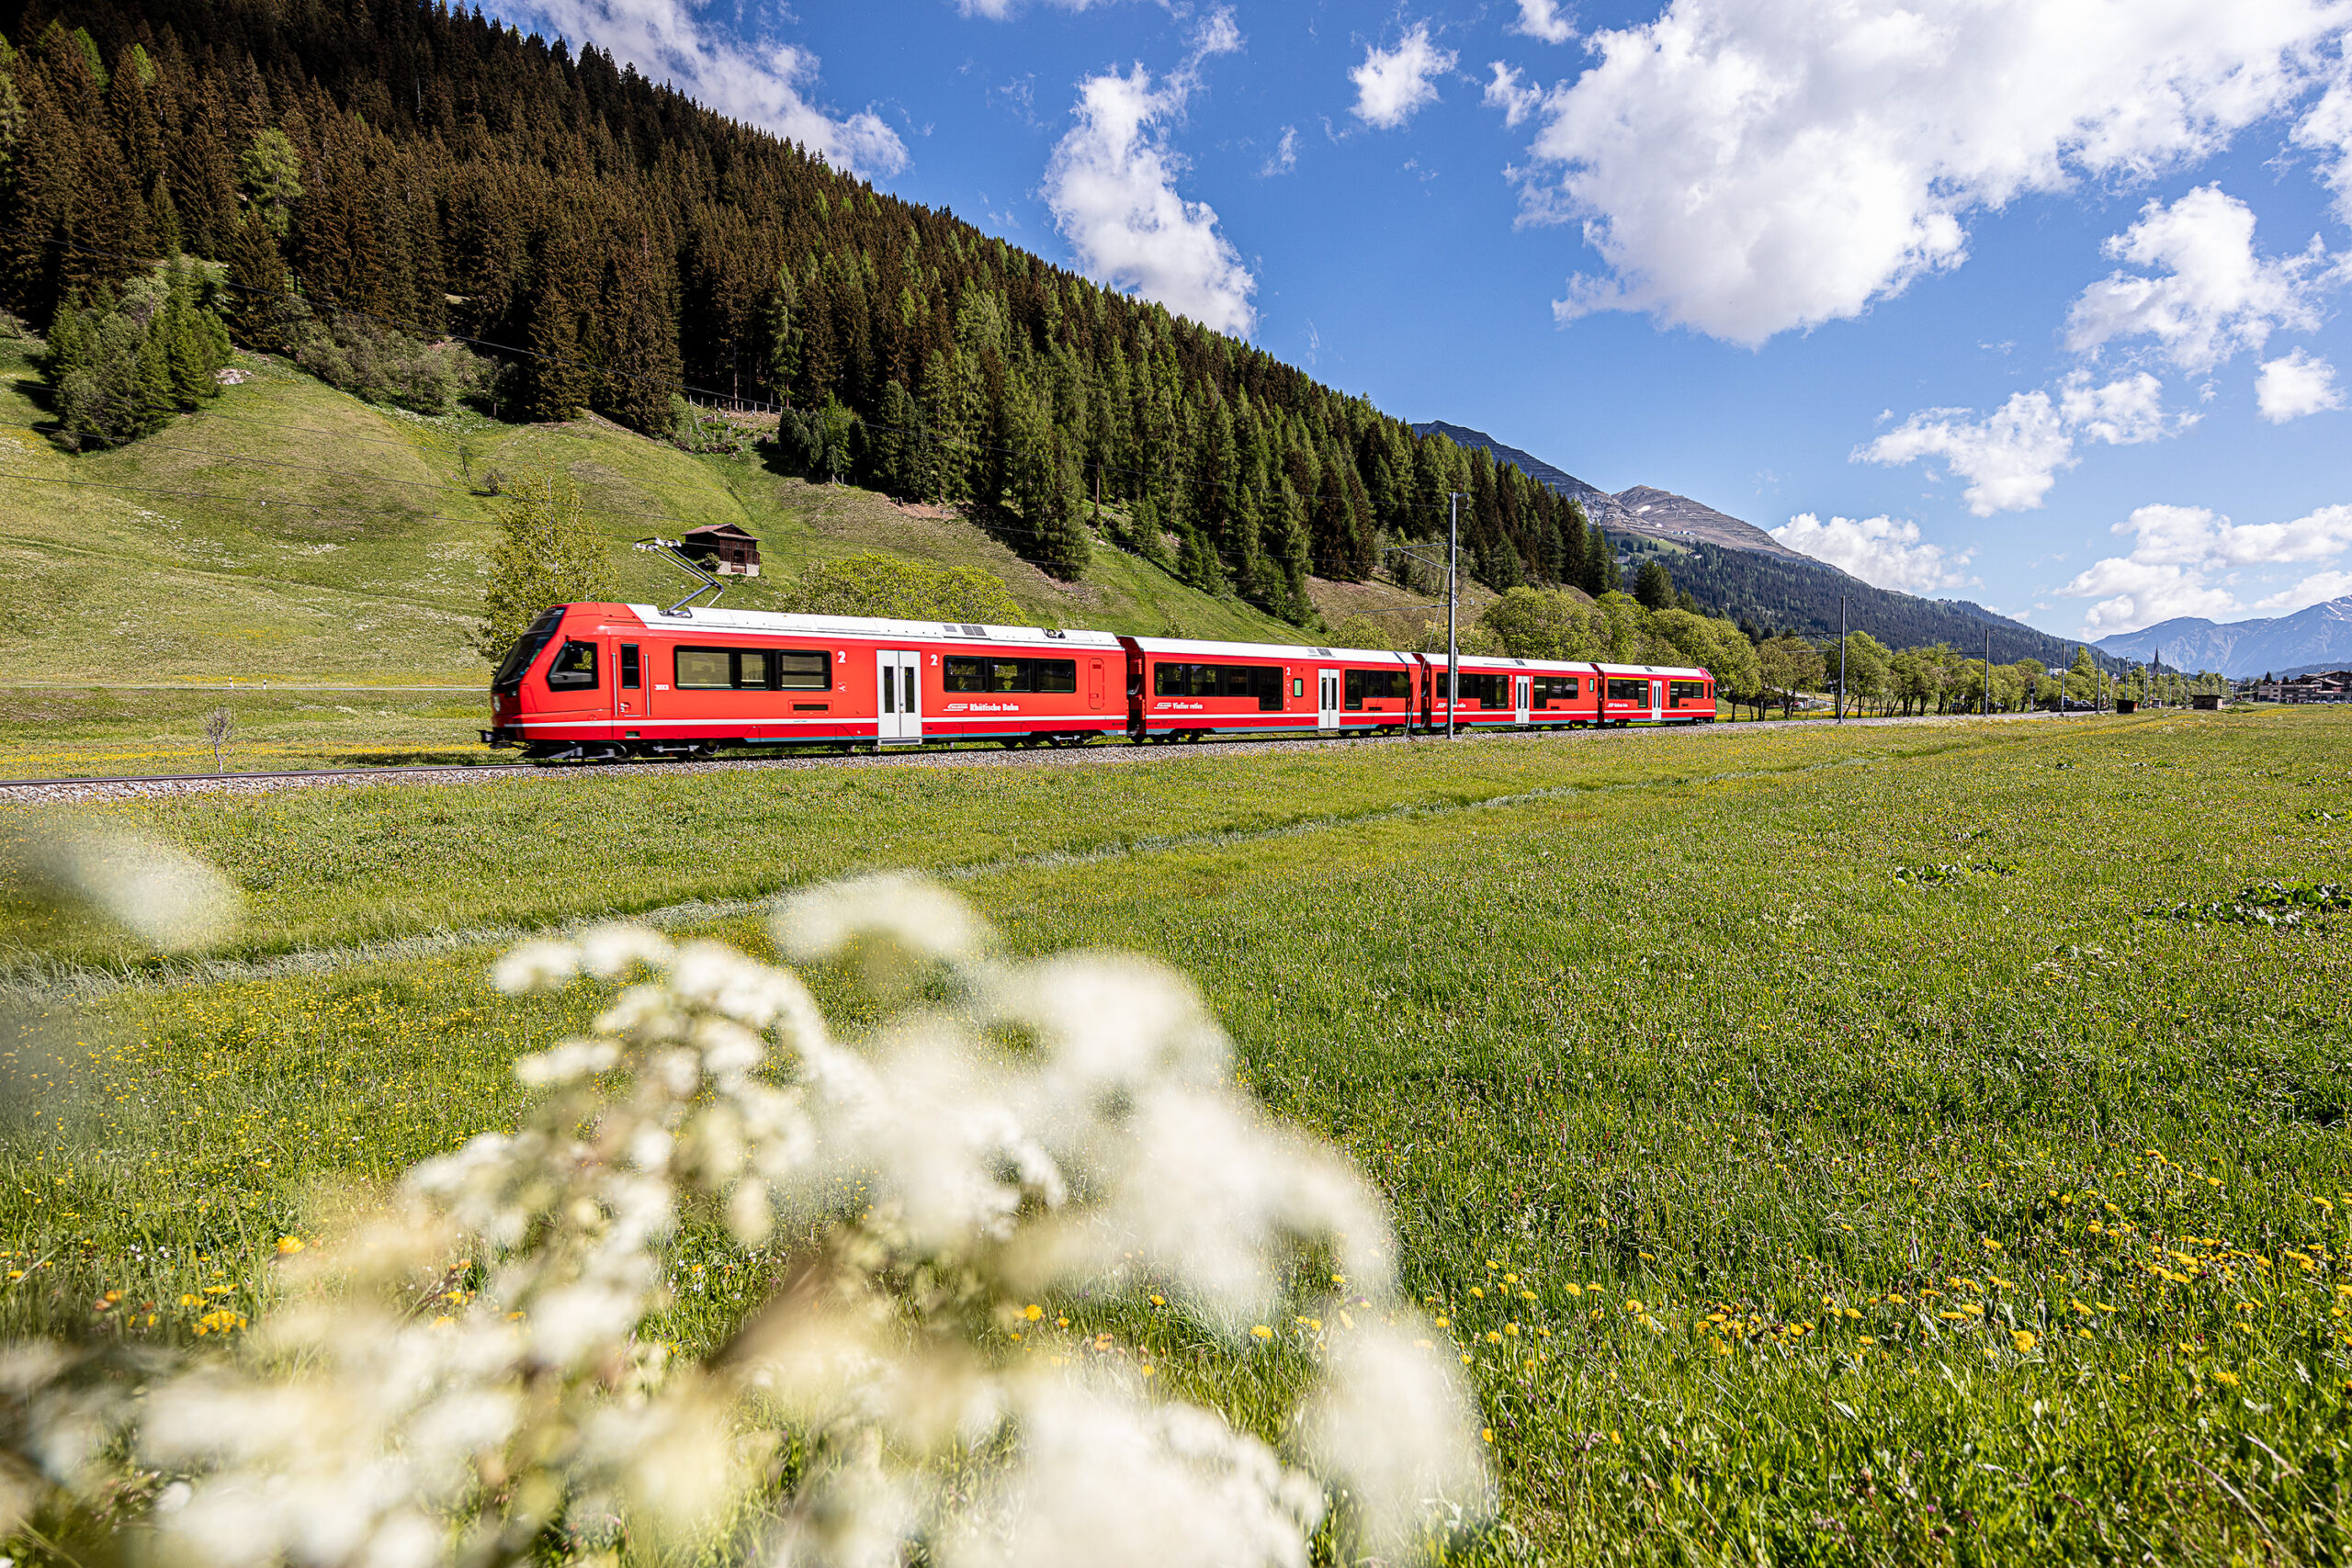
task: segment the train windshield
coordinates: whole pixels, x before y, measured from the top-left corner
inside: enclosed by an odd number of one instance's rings
[[[554,635],[561,620],[565,607],[559,605],[545,611],[522,636],[500,664],[492,678],[492,690],[496,694],[512,694],[519,690],[523,677],[536,658]]]

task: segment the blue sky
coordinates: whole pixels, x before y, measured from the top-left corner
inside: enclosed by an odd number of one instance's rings
[[[790,7],[666,0],[538,0],[500,15],[602,46],[720,107],[818,146],[905,198],[947,209],[1011,242],[1234,332],[1400,416],[1476,425],[1611,491],[1645,483],[1690,494],[1886,587],[1977,599],[2056,633],[2104,635],[2183,614],[2244,619],[2352,592],[2352,342],[2341,311],[2352,276],[2352,0],[1671,0],[1661,6],[1515,0],[1435,6],[1105,0],[876,0]]]

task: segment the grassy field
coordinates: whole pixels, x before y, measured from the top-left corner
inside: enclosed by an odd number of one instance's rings
[[[1040,623],[1296,643],[1305,635],[1238,602],[1199,594],[1140,558],[1102,545],[1082,582],[1060,584],[963,519],[848,487],[814,486],[774,472],[760,459],[694,456],[594,417],[560,425],[508,425],[467,411],[434,419],[360,402],[271,357],[239,356],[248,378],[204,410],[122,449],[68,455],[34,428],[47,420],[29,356],[39,344],[0,337],[0,564],[12,584],[0,607],[0,648],[22,680],[129,685],[191,678],[369,684],[481,683],[486,669],[462,640],[479,608],[498,510],[490,478],[527,466],[561,469],[581,487],[592,521],[612,543],[624,595],[633,601],[680,596],[685,579],[628,544],[653,534],[732,521],[762,539],[765,576],[729,587],[728,604],[766,608],[813,562],[872,548],[994,572]]]
[[[2352,852],[2352,716],[2309,711],[1845,729],[1821,725],[1285,751],[1061,767],[537,778],[467,787],[341,790],[81,812],[172,837],[229,867],[253,901],[245,933],[208,969],[143,965],[104,932],[3,908],[20,1018],[0,1057],[0,1247],[10,1258],[0,1326],[177,1341],[210,1305],[263,1306],[275,1238],[311,1224],[322,1197],[512,1121],[522,1100],[505,1064],[598,1008],[594,987],[529,1001],[496,998],[482,977],[502,931],[626,911],[761,947],[757,909],[769,894],[862,867],[916,866],[948,879],[1026,953],[1108,944],[1158,953],[1196,978],[1238,1040],[1248,1085],[1275,1114],[1344,1145],[1394,1204],[1408,1285],[1454,1333],[1493,1430],[1505,1512],[1479,1554],[1623,1562],[2342,1562],[2352,1393],[2347,915],[2299,929],[2150,913],[2231,900],[2263,879],[2345,881]],[[1139,1302],[1070,1303],[1070,1338],[1106,1331],[1250,1421],[1306,1347],[1279,1343],[1238,1367],[1197,1356],[1184,1329]],[[723,1333],[774,1265],[698,1230],[680,1240],[668,1336],[697,1345]],[[827,1003],[858,1015],[838,976],[817,976]]]

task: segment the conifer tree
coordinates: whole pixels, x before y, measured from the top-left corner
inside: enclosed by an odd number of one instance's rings
[[[225,306],[232,338],[247,347],[264,353],[288,353],[293,345],[290,332],[300,314],[299,302],[291,296],[289,276],[278,248],[277,234],[263,217],[252,213],[237,225],[230,241]]]
[[[560,220],[544,237],[528,292],[529,358],[523,363],[523,400],[526,417],[539,422],[569,421],[588,400],[592,378],[583,359],[585,346],[579,316],[590,292],[587,261],[571,232],[568,220]]]
[[[1670,572],[1663,561],[1654,557],[1645,562],[1636,575],[1634,596],[1644,607],[1655,611],[1671,607],[1674,602],[1674,591]]]

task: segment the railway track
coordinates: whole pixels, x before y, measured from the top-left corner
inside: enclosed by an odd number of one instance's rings
[[[341,784],[415,784],[486,783],[520,777],[660,775],[852,767],[989,767],[1129,763],[1191,757],[1262,753],[1274,747],[1314,749],[1440,744],[1437,737],[1420,735],[1281,739],[1252,737],[1227,740],[1137,746],[1116,741],[1056,749],[1011,750],[972,746],[717,759],[708,761],[592,763],[431,764],[231,773],[162,774],[0,779],[0,805],[66,804],[106,799],[168,798],[180,795],[264,793]],[[1493,731],[1477,738],[1534,739],[1607,735],[1615,739],[1744,732],[1726,725],[1603,730]],[[1880,727],[1974,721],[1974,715],[1847,719],[1849,727]],[[2047,713],[2001,716],[2011,718],[2058,717]]]

